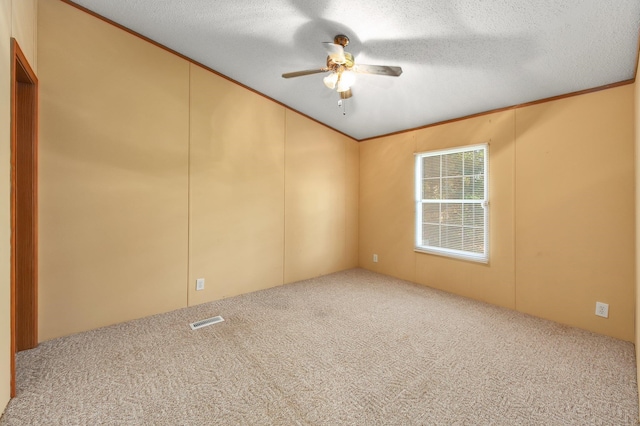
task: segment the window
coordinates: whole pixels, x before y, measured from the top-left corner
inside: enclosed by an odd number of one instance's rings
[[[416,251],[431,253],[488,263],[488,144],[429,152],[416,154]]]

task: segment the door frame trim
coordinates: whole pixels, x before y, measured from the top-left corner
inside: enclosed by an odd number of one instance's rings
[[[38,275],[38,219],[37,215],[38,181],[38,80],[26,57],[15,38],[11,38],[11,96],[10,105],[11,111],[10,162],[11,172],[10,219],[11,241],[10,278],[11,294],[10,298],[11,310],[11,381],[10,385],[11,397],[16,397],[16,367],[15,363],[16,345],[16,311],[17,293],[16,278],[17,258],[16,230],[17,220],[16,216],[17,198],[17,162],[18,132],[19,90],[22,83],[33,87],[28,91],[30,100],[28,104],[32,109],[29,121],[28,140],[32,145],[30,152],[32,162],[30,179],[33,190],[31,196],[31,205],[33,209],[31,228],[33,239],[33,253],[29,253],[28,266],[32,268],[33,276],[31,292],[32,298],[29,304],[30,326],[26,333],[26,339],[32,347],[37,346],[38,340],[37,329],[38,309],[37,305]]]

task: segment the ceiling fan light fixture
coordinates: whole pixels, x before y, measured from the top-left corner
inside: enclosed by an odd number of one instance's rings
[[[328,72],[330,73],[323,78],[324,85],[331,90],[336,90],[340,97],[339,102],[345,114],[344,108],[345,100],[351,98],[353,94],[350,87],[355,83],[356,78],[355,73],[390,76],[397,77],[402,74],[402,69],[398,66],[391,66],[358,64],[356,65],[354,56],[350,53],[343,50],[349,44],[349,40],[347,36],[340,34],[336,35],[333,42],[324,42],[325,49],[327,53],[326,62],[326,66],[318,69],[305,70],[281,74],[283,78],[290,78]]]
[[[333,90],[338,82],[338,74],[335,72],[333,72],[322,79],[326,87]]]
[[[345,92],[349,90],[351,86],[355,83],[355,73],[348,71],[342,71],[337,82],[337,92]]]
[[[340,93],[343,92],[345,92],[351,88],[347,85],[341,82],[338,82],[337,86],[336,91]]]

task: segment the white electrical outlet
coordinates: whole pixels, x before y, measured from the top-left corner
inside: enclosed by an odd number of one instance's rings
[[[596,315],[601,317],[608,318],[608,315],[609,305],[605,303],[600,302],[596,302],[596,309],[595,313]]]
[[[197,291],[204,290],[205,284],[205,280],[204,278],[200,278],[196,280],[196,289]]]
[[[377,254],[373,254],[373,262],[376,263],[378,262],[378,256]]]

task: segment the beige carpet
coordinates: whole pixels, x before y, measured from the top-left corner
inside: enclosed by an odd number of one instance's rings
[[[357,269],[49,341],[18,355],[18,396],[9,403],[0,425],[263,425],[394,425],[518,425],[616,425],[635,424],[639,413],[633,344],[564,326]],[[192,332],[187,323],[221,314],[225,322]]]

